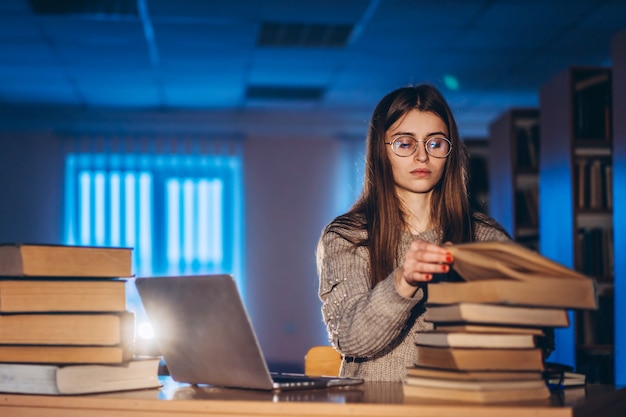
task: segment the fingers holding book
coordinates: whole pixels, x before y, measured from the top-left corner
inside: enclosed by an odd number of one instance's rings
[[[415,240],[411,244],[405,254],[404,259],[400,267],[395,274],[396,286],[401,294],[405,296],[410,297],[414,295],[417,287],[421,284],[432,281],[435,275],[448,273],[450,270],[450,265],[453,261],[452,255],[449,251],[442,247],[422,240]]]

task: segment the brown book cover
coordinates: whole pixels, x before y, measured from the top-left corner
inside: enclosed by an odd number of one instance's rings
[[[503,304],[574,309],[595,309],[597,305],[595,290],[591,288],[590,283],[586,281],[576,280],[567,280],[559,278],[544,277],[536,280],[536,282],[520,281],[512,279],[493,279],[475,280],[467,282],[442,282],[428,285],[428,304],[448,304],[464,302]]]
[[[67,313],[45,314],[0,314],[0,344],[11,345],[107,345],[111,346],[134,340],[134,333],[135,317],[133,312],[128,311],[120,313]]]
[[[90,279],[86,280],[80,279],[15,279],[4,280],[0,279],[0,313],[43,312],[120,312],[126,310],[126,280],[112,279]]]
[[[423,387],[444,388],[465,390],[498,391],[513,389],[529,389],[546,388],[546,381],[540,378],[515,380],[517,379],[504,380],[459,380],[443,378],[444,379],[412,375],[404,379],[404,383],[410,385]]]
[[[544,367],[541,349],[485,349],[463,348],[449,348],[422,346],[417,346],[417,352],[416,365],[419,366],[452,370],[475,370],[542,371]]]
[[[0,248],[0,276],[66,277],[101,277],[112,278],[132,276],[132,248],[127,248],[34,244],[2,244]]]
[[[403,392],[405,399],[410,402],[412,398],[427,399],[440,399],[449,402],[494,403],[537,400],[543,400],[545,405],[549,405],[550,390],[544,385],[543,387],[522,389],[516,388],[496,390],[475,390],[420,386],[403,383]]]
[[[518,334],[528,334],[536,336],[544,336],[544,331],[540,328],[528,327],[496,325],[486,324],[460,323],[438,323],[434,326],[436,331],[447,332],[457,332],[480,333],[495,333]]]
[[[541,327],[567,327],[569,322],[567,311],[563,309],[531,307],[526,307],[492,304],[466,303],[458,303],[460,304],[440,305],[431,305],[427,307],[424,317],[426,321],[437,323],[445,322],[454,323],[474,323],[514,325],[520,326]]]

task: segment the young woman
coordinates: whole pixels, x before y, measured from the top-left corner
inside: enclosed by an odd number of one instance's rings
[[[455,120],[445,99],[435,87],[426,84],[397,89],[385,96],[378,104],[372,116],[367,140],[366,173],[362,194],[349,212],[333,220],[323,231],[317,250],[317,262],[320,281],[319,295],[323,303],[322,311],[332,345],[343,355],[341,375],[380,381],[400,381],[417,357],[414,333],[432,329],[432,325],[424,321],[425,285],[433,280],[453,279],[449,269],[453,259],[444,244],[486,240],[509,240],[508,235],[494,220],[474,209],[468,194],[467,152],[459,137]]]

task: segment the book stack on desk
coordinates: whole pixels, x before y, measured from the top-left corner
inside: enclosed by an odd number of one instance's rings
[[[593,280],[514,243],[481,242],[448,247],[455,259],[453,267],[466,281],[429,284],[425,320],[434,323],[434,331],[416,334],[417,354],[415,366],[409,369],[403,385],[404,394],[409,397],[452,399],[487,403],[543,399],[548,397],[549,393],[543,373],[545,360],[540,341],[555,328],[569,326],[567,309],[593,309],[598,307]]]
[[[131,249],[56,245],[0,245],[0,391],[7,392],[54,394],[96,392],[142,387],[146,385],[155,386],[158,372],[158,359],[136,360],[134,356],[135,313],[126,309],[126,278],[131,277]],[[81,382],[73,386],[61,382],[61,375],[77,376]]]

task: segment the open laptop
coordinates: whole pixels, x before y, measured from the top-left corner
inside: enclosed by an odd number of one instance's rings
[[[154,329],[156,340],[171,376],[175,381],[193,384],[206,384],[219,387],[271,390],[309,389],[361,384],[363,379],[335,377],[316,377],[299,374],[286,374],[270,373],[265,359],[232,275],[220,274],[191,276],[139,278],[135,279],[135,284],[149,319]]]

